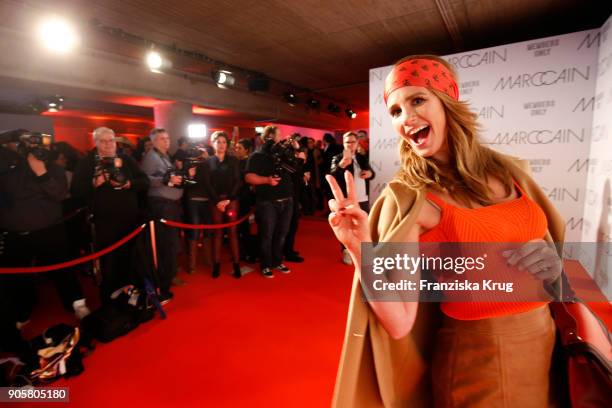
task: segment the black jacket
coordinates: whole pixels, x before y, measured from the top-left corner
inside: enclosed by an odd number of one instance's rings
[[[91,208],[95,219],[126,218],[134,217],[134,222],[139,222],[138,218],[140,214],[138,193],[147,190],[149,186],[149,179],[132,157],[121,154],[117,155],[123,161],[122,172],[131,183],[130,189],[115,190],[108,184],[104,184],[95,189],[93,185],[93,178],[95,167],[95,157],[96,151],[95,149],[78,163],[75,170],[71,187],[71,193],[73,198],[81,200]]]
[[[60,167],[52,163],[46,163],[47,172],[41,176],[36,176],[32,171],[26,159],[12,151],[0,146],[0,200],[0,230],[24,232],[43,229],[51,226],[61,220],[62,214],[62,201],[67,197],[68,187],[65,171]]]
[[[346,196],[346,185],[344,177],[344,172],[348,170],[354,177],[358,177],[358,175],[355,175],[354,168],[352,163],[345,168],[344,169],[339,166],[339,164],[343,157],[343,152],[333,157],[331,165],[331,169],[330,174],[334,176],[343,192]],[[369,197],[369,181],[375,177],[375,173],[369,164],[369,161],[367,156],[356,153],[355,157],[359,165],[362,170],[368,170],[372,172],[372,176],[366,180],[366,193]]]

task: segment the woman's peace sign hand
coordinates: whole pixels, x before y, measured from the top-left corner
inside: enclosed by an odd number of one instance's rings
[[[333,176],[327,174],[326,178],[331,188],[334,198],[329,201],[329,207],[331,212],[328,218],[330,224],[337,238],[349,251],[353,257],[353,261],[357,261],[361,252],[361,242],[371,242],[370,231],[368,221],[368,214],[360,208],[359,204],[356,199],[354,181],[352,174],[348,171],[344,171],[344,175],[346,183],[347,198],[345,198],[343,193],[338,184]]]

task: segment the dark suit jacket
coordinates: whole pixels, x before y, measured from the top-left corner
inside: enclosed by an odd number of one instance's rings
[[[332,174],[337,181],[344,194],[346,195],[346,184],[344,178],[344,172],[348,170],[354,177],[358,177],[358,175],[355,175],[354,168],[352,163],[344,169],[339,166],[339,164],[343,157],[343,153],[334,156],[332,160],[330,174]],[[369,194],[369,181],[375,177],[375,173],[369,165],[369,161],[367,156],[356,153],[355,157],[358,163],[362,170],[369,170],[372,172],[372,176],[366,180],[366,194],[370,195]]]

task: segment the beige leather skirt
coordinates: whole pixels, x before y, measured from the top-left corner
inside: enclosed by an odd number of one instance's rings
[[[549,374],[555,339],[555,326],[547,305],[531,311],[514,315],[472,321],[458,320],[446,316],[437,337],[432,370],[432,378],[435,406],[439,408],[478,407],[495,408],[499,407],[544,408],[549,407]]]

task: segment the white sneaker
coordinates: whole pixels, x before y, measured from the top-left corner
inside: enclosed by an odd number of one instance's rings
[[[85,299],[80,299],[73,302],[73,307],[75,314],[76,317],[80,320],[82,319],[91,313],[85,303]]]
[[[348,250],[347,249],[343,249],[342,254],[342,262],[347,265],[352,265],[353,263],[350,255]]]

